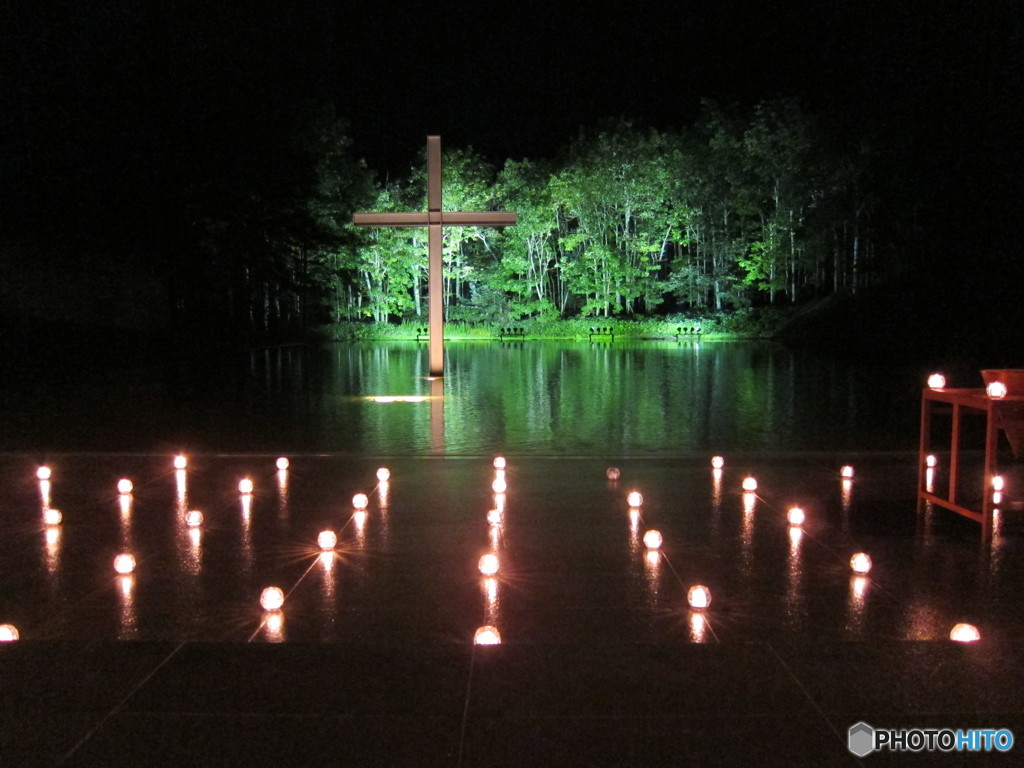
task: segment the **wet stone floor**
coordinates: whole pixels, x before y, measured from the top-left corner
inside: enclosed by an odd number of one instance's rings
[[[1004,729],[1024,737],[1024,666],[1021,662],[1024,513],[1008,496],[991,543],[982,543],[979,526],[942,509],[916,510],[916,454],[728,456],[718,472],[707,457],[670,459],[509,457],[503,471],[488,456],[436,457],[290,456],[285,470],[269,455],[194,455],[178,470],[173,455],[70,454],[45,457],[11,454],[0,457],[0,623],[15,627],[20,639],[0,645],[0,764],[25,765],[645,765],[1015,764],[1023,748],[941,753],[876,751],[862,759],[849,752],[848,730],[862,720],[875,728]],[[956,623],[974,625],[982,639],[968,644],[949,640]],[[691,587],[706,586],[710,606],[689,607]],[[260,604],[268,587],[284,598],[279,610]],[[871,571],[853,573],[851,557],[869,554]],[[787,519],[793,506],[805,513],[799,526]]]

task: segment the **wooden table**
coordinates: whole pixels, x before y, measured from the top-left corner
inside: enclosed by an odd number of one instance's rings
[[[996,472],[1000,421],[996,409],[1000,403],[1024,401],[1022,397],[991,398],[984,389],[939,389],[925,388],[922,395],[917,503],[919,513],[928,501],[982,524],[982,538],[987,541],[992,537],[994,509],[992,479]],[[960,473],[960,442],[961,420],[965,411],[985,416],[984,462],[981,509],[970,508],[959,500],[957,485]],[[952,411],[948,493],[944,496],[927,489],[927,456],[929,452],[932,410],[938,404],[951,405]]]

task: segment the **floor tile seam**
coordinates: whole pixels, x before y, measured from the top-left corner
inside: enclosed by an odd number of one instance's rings
[[[440,714],[431,709],[422,711],[333,711],[326,709],[301,711],[297,709],[265,710],[227,708],[218,710],[180,709],[164,709],[149,707],[121,707],[113,716],[162,717],[255,717],[310,718],[325,717],[346,719],[401,717],[433,717],[447,719],[462,719],[462,713]],[[839,720],[862,718],[864,712],[870,712],[872,717],[889,717],[904,720],[915,717],[928,718],[976,719],[983,718],[1024,718],[1024,707],[1012,706],[1007,708],[989,707],[982,708],[944,707],[910,710],[889,704],[860,705],[854,713],[839,705],[820,707],[819,712],[830,714]],[[543,713],[522,714],[503,712],[492,717],[515,719],[552,719],[575,718],[602,719],[663,719],[668,720],[697,718],[722,719],[742,718],[747,719],[770,719],[783,716],[764,710],[738,712],[734,709],[718,712],[716,707],[702,704],[700,708],[689,711],[654,711],[632,708],[618,712],[594,712],[567,714]],[[467,719],[483,718],[487,719],[493,716],[481,711],[474,712],[471,705]],[[107,716],[107,710],[72,709],[73,712]]]
[[[958,727],[964,722],[978,719],[1015,717],[1024,718],[1024,709],[1018,708],[1008,710],[948,708],[918,710],[905,707],[893,708],[893,705],[886,704],[882,706],[869,705],[857,707],[856,712],[843,711],[834,706],[826,708],[839,718],[849,720],[851,724],[859,720],[886,718],[894,722],[906,722],[918,718],[940,718],[950,720],[949,727]]]
[[[180,718],[202,720],[238,719],[257,720],[314,720],[351,721],[399,719],[434,720],[452,722],[461,721],[461,713],[441,714],[426,712],[341,712],[319,711],[300,712],[292,710],[288,711],[270,711],[262,712],[250,710],[226,710],[214,712],[210,711],[138,709],[122,709],[112,715],[110,719],[115,720],[119,718],[136,719],[169,719]]]
[[[781,720],[792,722],[792,714],[779,712],[753,712],[739,713],[734,710],[719,713],[709,712],[704,707],[698,711],[669,713],[632,710],[620,713],[555,714],[535,713],[470,713],[468,723],[488,721],[552,721],[637,722],[672,722],[691,721],[704,723],[717,722],[728,724],[740,721],[770,723]],[[203,712],[184,710],[141,710],[121,709],[109,719],[140,719],[183,718],[201,720],[239,719],[262,720],[326,720],[343,721],[386,720],[430,720],[454,722],[462,720],[461,714],[386,712],[333,713],[329,712],[267,712],[241,711]],[[945,716],[949,713],[934,713],[926,716]],[[908,715],[902,710],[899,715],[904,718]],[[801,729],[808,725],[803,721]]]
[[[152,680],[154,676],[170,662],[181,649],[185,647],[187,641],[183,641],[176,646],[132,686],[130,690],[87,731],[81,737],[61,759],[59,765],[65,764],[84,745],[91,740],[96,733],[100,731],[109,720],[134,696]]]
[[[736,722],[771,724],[777,721],[793,721],[790,713],[764,712],[737,713],[733,711],[712,714],[702,709],[698,711],[669,713],[659,712],[585,713],[564,714],[544,713],[470,713],[466,723],[499,721],[508,722],[548,721],[631,722],[663,722],[668,723],[689,722],[730,724]],[[244,711],[200,712],[183,710],[149,711],[121,710],[108,719],[112,722],[122,719],[140,720],[180,719],[203,720],[265,720],[358,722],[373,720],[426,720],[450,722],[462,722],[461,714],[451,714],[390,712],[354,713],[310,712],[264,712]],[[807,723],[803,722],[800,728],[807,728]],[[876,717],[873,713],[864,717]],[[945,716],[945,712],[934,716]],[[906,718],[905,711],[900,717]]]
[[[772,642],[764,644],[789,678],[796,686],[807,701],[827,725],[836,738],[845,744],[844,734],[837,728],[807,687],[779,652]]]
[[[669,713],[631,710],[623,713],[551,714],[536,713],[524,714],[490,714],[478,713],[470,716],[470,721],[552,721],[637,722],[650,722],[655,721],[668,723],[689,722],[709,723],[718,722],[724,725],[742,722],[771,724],[778,721],[793,722],[793,713],[770,711],[738,713],[734,710],[718,713],[708,713],[703,707],[700,711]],[[832,735],[833,730],[822,723],[823,729]],[[800,727],[806,729],[808,724],[803,720]]]

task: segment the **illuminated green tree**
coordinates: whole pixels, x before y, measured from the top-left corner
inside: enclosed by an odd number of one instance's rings
[[[418,288],[422,281],[425,268],[424,258],[418,247],[420,238],[413,231],[391,227],[374,227],[366,230],[364,242],[357,252],[356,268],[359,284],[355,299],[358,313],[373,318],[375,322],[387,322],[390,316],[400,316],[417,310]],[[393,186],[380,189],[372,210],[384,212],[402,208],[401,195]]]
[[[462,310],[456,308],[460,302],[468,302],[496,269],[501,259],[495,248],[498,232],[491,227],[443,227],[443,255],[444,301],[449,317],[458,318]],[[480,211],[493,210],[495,203],[495,170],[480,154],[471,149],[445,148],[442,160],[442,209],[449,211]],[[425,158],[415,163],[409,175],[409,188],[421,190],[418,210],[426,210],[426,179]],[[412,230],[414,242],[426,237],[426,230]],[[426,242],[424,238],[422,254],[426,255]]]
[[[553,179],[552,194],[561,218],[571,224],[571,231],[562,230],[561,245],[564,256],[562,270],[572,292],[583,299],[581,313],[607,316],[619,312],[633,313],[637,308],[637,301],[643,299],[648,308],[660,302],[662,291],[656,279],[659,269],[668,256],[673,216],[669,205],[671,183],[670,172],[664,157],[667,140],[656,132],[643,133],[624,122],[576,142],[571,148],[569,164]]]
[[[498,177],[497,191],[501,207],[516,211],[518,224],[502,232],[500,243],[500,266],[491,281],[492,287],[509,293],[509,320],[534,314],[550,315],[556,311],[559,277],[556,267],[557,260],[556,221],[550,186],[551,172],[545,165],[525,160],[516,162],[509,160]]]
[[[699,308],[721,309],[746,304],[748,300],[741,281],[739,261],[747,253],[750,240],[750,218],[757,213],[751,193],[742,143],[743,123],[737,116],[724,112],[708,101],[700,128],[686,136],[677,164],[681,186],[677,195],[686,212],[682,241],[686,248],[682,258],[673,265],[672,283],[681,299]]]
[[[823,196],[826,183],[821,174],[822,162],[814,153],[814,126],[795,100],[779,100],[758,105],[743,137],[743,147],[746,153],[755,194],[759,202],[757,233],[740,265],[745,271],[745,282],[767,292],[773,304],[779,291],[787,291],[790,301],[795,301],[807,276],[813,274],[814,260],[802,241],[807,214]]]
[[[749,114],[707,103],[697,127],[676,133],[640,129],[623,120],[607,124],[572,141],[558,167],[530,161],[508,161],[496,179],[492,167],[471,149],[449,149],[444,156],[443,198],[445,210],[517,210],[519,225],[503,231],[474,227],[445,228],[443,245],[445,298],[449,319],[496,322],[531,316],[645,314],[655,312],[667,294],[674,294],[678,306],[699,310],[719,310],[788,301],[857,285],[858,267],[865,244],[860,162],[826,145],[814,120],[794,101],[765,102]],[[376,230],[346,263],[349,274],[335,316],[370,316],[379,322],[398,315],[422,315],[426,264],[425,228]],[[406,179],[381,191],[375,203],[377,210],[423,210],[426,179],[421,157]]]

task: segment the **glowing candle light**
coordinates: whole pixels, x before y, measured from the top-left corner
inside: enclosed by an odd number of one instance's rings
[[[934,455],[928,455],[926,458],[926,466],[932,468],[937,467],[937,457]]]
[[[43,508],[49,507],[51,499],[50,495],[51,489],[51,480],[39,480],[39,490]]]
[[[643,497],[641,493],[637,491],[632,491],[627,496],[627,502],[630,508],[639,508],[643,503]]]
[[[280,611],[275,610],[270,612],[266,615],[265,626],[267,637],[270,642],[279,642],[283,641],[284,617]]]
[[[488,611],[492,613],[497,606],[498,592],[498,580],[492,577],[488,577],[482,580],[482,585],[487,604]]]
[[[187,512],[185,519],[186,525],[190,528],[196,528],[202,525],[204,518],[203,513],[198,510],[191,510]]]
[[[872,567],[872,560],[868,554],[861,552],[853,555],[850,560],[850,566],[853,571],[858,574],[865,574],[869,573]]]
[[[278,470],[287,470],[290,466],[290,462],[288,458],[284,457],[280,457],[276,459],[275,465]]]
[[[747,546],[749,546],[752,534],[753,514],[755,510],[758,497],[753,493],[744,493],[742,496],[743,518],[743,538]]]
[[[687,597],[688,603],[691,608],[695,610],[702,610],[708,608],[711,602],[711,593],[710,589],[702,585],[694,585],[688,590]]]
[[[50,468],[46,466],[40,466],[37,470],[36,476],[40,480],[48,480],[52,477],[52,472]]]
[[[285,597],[283,590],[276,586],[272,586],[264,589],[261,594],[260,599],[260,604],[265,611],[279,611],[283,605]]]
[[[128,553],[123,553],[116,556],[114,560],[114,569],[118,574],[125,575],[132,573],[136,567],[136,560],[134,556]]]
[[[10,642],[17,641],[21,635],[18,630],[13,624],[0,624],[0,642]]]
[[[325,530],[319,533],[317,541],[321,550],[333,550],[337,544],[337,536],[333,530]]]
[[[630,524],[631,531],[634,533],[638,533],[638,530],[640,518],[639,510],[636,508],[631,508],[629,512]]]
[[[980,631],[973,625],[966,623],[958,623],[950,630],[950,638],[952,641],[966,643],[979,641],[981,638]]]
[[[503,518],[502,511],[498,509],[490,509],[487,514],[487,520],[489,524],[494,526],[501,525]]]
[[[497,556],[492,553],[487,553],[481,557],[478,563],[479,571],[486,576],[493,576],[499,571],[499,562]]]
[[[386,467],[382,467],[377,469],[376,474],[377,479],[382,482],[389,481],[391,474],[390,469]]]
[[[996,381],[987,385],[986,392],[990,398],[999,399],[1006,397],[1008,391],[1004,382]]]
[[[187,468],[188,462],[187,457],[180,454],[175,457],[173,461],[173,465],[176,470],[182,470]]]
[[[711,464],[712,468],[716,469],[720,469],[724,467],[725,462],[724,457],[720,456],[714,456],[711,460]]]
[[[43,520],[45,525],[50,526],[55,526],[61,524],[62,520],[62,513],[58,509],[48,508],[43,511]]]
[[[841,468],[840,473],[841,477],[845,479],[849,479],[853,478],[854,474],[854,468],[849,465],[845,465]]]
[[[863,576],[856,576],[851,579],[851,593],[855,601],[859,602],[861,608],[863,608],[863,602],[867,594],[868,588],[870,585],[870,580]]]
[[[841,481],[841,505],[844,511],[848,511],[852,498],[852,480],[848,478],[843,478]]]
[[[127,495],[132,493],[133,489],[133,484],[131,480],[127,479],[120,479],[117,484],[117,488],[118,492],[122,495]]]
[[[805,513],[800,507],[793,507],[787,511],[787,520],[791,526],[802,526],[805,521]]]
[[[505,457],[501,456],[496,456],[493,461],[493,467],[497,469],[504,469],[506,466],[506,461]]]
[[[244,478],[239,482],[238,489],[240,493],[244,495],[248,495],[252,494],[254,489],[254,485],[252,480],[248,478]]]
[[[939,373],[932,373],[927,380],[927,386],[932,389],[943,389],[946,385],[946,380],[943,374]]]
[[[996,491],[1002,491],[1005,486],[1005,481],[1002,475],[993,475],[991,479],[991,487]]]
[[[355,510],[365,510],[368,505],[368,496],[364,493],[356,493],[352,499],[352,505]]]
[[[502,642],[500,634],[497,628],[492,625],[485,625],[478,628],[474,634],[474,645],[498,645]]]
[[[132,498],[131,494],[124,494],[118,497],[118,503],[123,524],[126,524],[130,519],[132,511]]]
[[[187,474],[184,468],[175,469],[176,498],[179,510],[183,509],[187,506],[186,502],[187,492]]]
[[[747,476],[742,482],[742,488],[745,492],[749,493],[753,493],[757,490],[758,486],[757,480],[751,476]]]
[[[707,629],[707,620],[702,612],[691,612],[689,616],[689,627],[691,640],[696,643],[701,643],[705,642]]]
[[[656,550],[660,548],[663,542],[662,534],[658,530],[652,529],[646,532],[643,537],[643,542],[646,548],[650,550]]]
[[[621,470],[617,467],[610,467],[606,469],[606,475],[607,479],[614,481],[618,480],[621,475]]]
[[[498,477],[493,480],[491,487],[492,491],[496,494],[504,494],[507,490],[507,483],[503,477]]]

